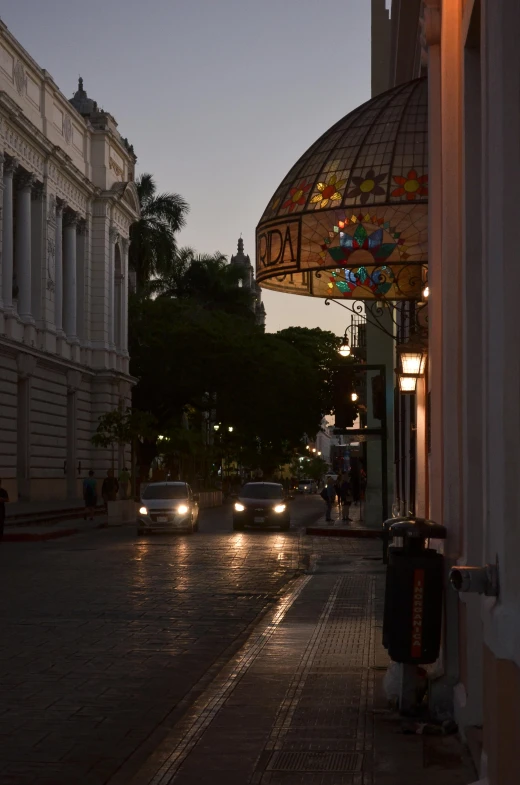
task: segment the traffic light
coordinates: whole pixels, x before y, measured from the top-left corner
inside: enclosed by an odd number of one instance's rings
[[[351,398],[352,391],[354,390],[354,371],[352,367],[346,366],[339,369],[336,373],[334,395],[335,427],[339,429],[346,429],[353,426],[358,414],[358,410],[356,405]]]

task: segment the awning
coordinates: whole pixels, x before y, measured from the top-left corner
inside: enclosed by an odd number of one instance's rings
[[[425,77],[392,89],[372,99],[340,120],[308,149],[277,188],[257,227],[256,236],[257,279],[262,287],[288,293],[327,298],[420,300],[427,260],[428,164],[427,126],[427,81]]]

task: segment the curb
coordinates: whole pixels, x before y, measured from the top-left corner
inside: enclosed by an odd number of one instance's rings
[[[1,539],[2,542],[37,542],[51,540],[70,536],[85,531],[90,531],[107,527],[107,523],[101,523],[88,529],[74,528],[60,530],[41,533],[30,532],[22,533],[14,533],[4,532],[3,536]]]
[[[336,528],[332,527],[328,528],[322,527],[306,527],[306,534],[313,536],[336,537],[344,537],[366,539],[381,539],[381,533],[379,529],[366,529]]]

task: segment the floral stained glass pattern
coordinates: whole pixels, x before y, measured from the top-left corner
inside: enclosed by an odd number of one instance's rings
[[[290,190],[288,199],[283,203],[282,208],[289,208],[289,212],[293,212],[296,207],[305,205],[306,199],[306,195],[311,188],[311,184],[304,181],[299,184],[299,185],[292,188]]]
[[[318,204],[321,209],[327,207],[330,202],[340,201],[342,197],[341,189],[345,186],[347,180],[338,180],[336,175],[332,175],[327,182],[318,182],[316,186],[318,193],[312,196],[310,203],[313,204]]]
[[[399,185],[390,194],[395,197],[405,196],[408,201],[414,200],[418,197],[427,196],[428,192],[427,183],[429,175],[425,174],[419,176],[416,171],[412,169],[408,173],[406,177],[394,174],[393,179]]]
[[[385,298],[399,300],[420,299],[423,269],[427,262],[428,162],[428,121],[427,78],[419,78],[377,96],[347,115],[324,134],[301,157],[274,193],[257,227],[257,278],[262,287],[317,297]]]
[[[371,195],[376,196],[385,195],[385,190],[381,187],[380,183],[385,180],[387,173],[376,174],[374,169],[370,169],[363,177],[352,177],[351,181],[355,186],[351,191],[347,193],[347,198],[359,197],[360,204],[366,204]]]

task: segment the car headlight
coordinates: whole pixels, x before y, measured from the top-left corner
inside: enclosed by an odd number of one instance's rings
[[[141,506],[139,510],[139,513],[142,515],[146,515],[148,514],[148,510],[145,506]]]
[[[189,512],[189,510],[188,506],[183,504],[184,505],[179,505],[178,509],[177,507],[177,512],[180,514],[185,514]]]
[[[279,504],[274,507],[274,512],[277,513],[281,513],[285,511],[286,509],[286,505],[284,504]]]
[[[234,504],[234,508],[236,510],[234,511],[241,512],[245,510],[245,506],[242,504],[238,502]]]

